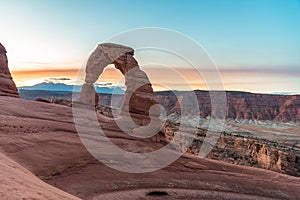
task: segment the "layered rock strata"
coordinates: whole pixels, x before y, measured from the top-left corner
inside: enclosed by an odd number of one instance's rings
[[[256,167],[266,169],[294,176],[300,176],[300,149],[293,147],[283,145],[276,142],[251,136],[241,135],[243,133],[229,133],[223,132],[220,136],[217,143],[212,150],[207,156],[207,158],[223,161],[234,164]],[[207,129],[199,129],[195,134],[189,133],[194,139],[192,143],[187,152],[198,155],[205,137],[210,137],[207,133]],[[167,121],[164,125],[163,131],[166,137],[169,141],[178,133],[179,125]],[[182,140],[176,141],[178,145],[184,147],[186,142],[186,138],[182,138]],[[185,132],[189,132],[188,128]]]
[[[145,72],[141,70],[138,63],[133,56],[135,51],[132,48],[121,45],[109,43],[105,43],[99,45],[87,61],[85,82],[80,96],[80,100],[82,103],[98,107],[98,95],[94,88],[94,84],[102,73],[107,65],[112,64],[125,76],[125,84],[127,88],[122,103],[120,116],[124,118],[131,118],[136,125],[143,126],[148,125],[152,119],[159,121],[160,110],[150,82]]]

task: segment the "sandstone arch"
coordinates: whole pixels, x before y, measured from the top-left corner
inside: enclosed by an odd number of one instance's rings
[[[110,64],[114,64],[115,68],[119,69],[125,78],[125,84],[127,88],[125,92],[121,108],[121,119],[114,119],[114,121],[130,117],[134,122],[134,124],[125,122],[126,126],[133,129],[137,126],[145,126],[151,121],[160,122],[159,118],[160,112],[156,97],[154,94],[152,86],[146,73],[140,69],[140,66],[133,56],[134,54],[134,49],[122,45],[110,43],[104,43],[99,45],[91,55],[87,62],[86,69],[85,83],[83,85],[80,97],[80,102],[94,106],[98,106],[98,95],[94,88],[94,84],[107,66]],[[106,118],[102,116],[102,120],[111,120]]]

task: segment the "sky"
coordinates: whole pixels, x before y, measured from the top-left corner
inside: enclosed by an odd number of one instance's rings
[[[64,82],[71,85],[77,74],[78,69],[84,65],[91,52],[95,49],[96,45],[119,33],[133,29],[147,27],[156,27],[170,29],[184,34],[194,40],[204,48],[218,68],[226,90],[238,90],[254,92],[300,92],[300,0],[292,0],[191,0],[187,1],[175,0],[92,0],[88,1],[78,0],[0,0],[1,11],[0,16],[1,22],[0,41],[6,48],[8,52],[9,66],[17,86],[31,85],[53,78],[71,78]],[[118,82],[123,76],[110,65],[99,82]],[[149,68],[151,81],[158,83],[168,81],[166,76],[160,76],[161,73]],[[192,89],[206,89],[203,85],[201,80],[192,80]],[[187,67],[179,63],[175,66],[184,74]],[[179,89],[177,80],[168,86]],[[168,74],[168,68],[164,69]]]

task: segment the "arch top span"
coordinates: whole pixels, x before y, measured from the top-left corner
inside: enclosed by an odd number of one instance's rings
[[[120,63],[120,65],[124,65],[122,64],[126,62],[128,56],[129,57],[133,57],[134,53],[134,49],[133,49],[129,47],[117,44],[111,43],[102,43],[104,44],[99,44],[95,50],[90,56],[87,62],[86,69],[86,75],[85,82],[88,84],[94,84],[102,73],[103,73],[103,71],[107,65],[112,64],[116,64]],[[123,74],[122,70],[120,70]]]

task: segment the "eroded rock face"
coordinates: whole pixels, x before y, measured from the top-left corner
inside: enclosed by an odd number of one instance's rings
[[[266,169],[294,176],[300,176],[300,156],[299,151],[290,147],[283,146],[275,142],[270,141],[263,139],[227,134],[222,134],[217,145],[208,157],[213,159],[222,160],[227,162],[236,164],[241,165],[252,166]]]
[[[100,44],[92,54],[88,60],[86,68],[86,72],[85,83],[82,90],[80,100],[83,103],[97,106],[98,104],[97,97],[95,101],[94,95],[98,96],[94,89],[94,84],[102,73],[105,67],[110,64],[114,64],[116,68],[120,70],[125,77],[125,84],[127,88],[126,90],[121,108],[121,113],[130,113],[133,120],[139,125],[145,125],[149,123],[150,119],[149,115],[156,117],[160,115],[158,106],[151,107],[154,105],[158,105],[156,97],[153,91],[152,86],[145,72],[141,70],[137,62],[133,56],[135,51],[132,48],[121,45],[109,43],[103,43],[105,44]],[[139,115],[136,117],[133,115]]]
[[[227,98],[227,106],[226,117],[227,119],[244,120],[270,120],[280,122],[300,122],[300,95],[281,95],[259,94],[252,93],[246,92],[239,92],[229,91],[226,92]],[[159,103],[164,106],[168,113],[180,113],[180,107],[177,102],[181,100],[176,98],[176,96],[171,92],[167,91],[165,92],[160,92],[156,93]],[[199,104],[199,114],[202,118],[206,118],[211,116],[211,101],[210,96],[208,91],[204,91],[196,90],[195,93],[197,97]],[[184,97],[184,92],[177,92],[177,97]],[[193,106],[188,108],[183,108],[186,110],[194,110]]]
[[[3,45],[0,42],[0,96],[4,96],[19,97],[17,88],[13,80],[8,67],[8,60],[6,54],[7,52]]]
[[[212,150],[207,156],[207,158],[224,161],[230,163],[240,165],[256,167],[271,170],[277,172],[294,176],[300,176],[300,151],[295,148],[291,147],[284,146],[276,142],[250,136],[244,136],[236,134],[232,134],[224,132],[220,136],[219,140]],[[207,130],[203,129],[199,129],[197,133],[196,132],[196,137],[192,144],[187,151],[190,153],[197,155],[203,143],[205,137],[210,136],[206,134]],[[166,136],[168,140],[178,133],[178,124],[170,123],[165,123],[163,131]],[[177,141],[180,145],[184,146],[185,142],[185,138],[181,141]]]

